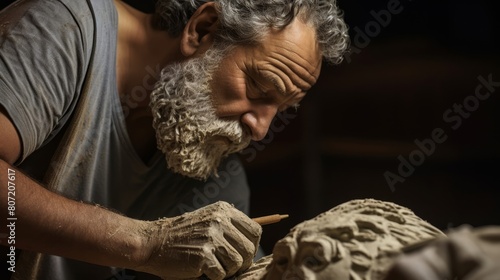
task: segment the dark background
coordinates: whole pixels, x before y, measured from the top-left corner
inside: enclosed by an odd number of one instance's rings
[[[265,226],[262,238],[262,246],[269,254],[274,243],[286,234],[292,226],[351,199],[373,198],[391,201],[410,208],[418,215],[443,230],[465,224],[476,226],[500,223],[500,191],[499,166],[500,154],[499,101],[500,87],[487,100],[481,101],[478,108],[455,130],[451,128],[454,123],[445,122],[442,115],[455,104],[462,104],[465,98],[475,94],[479,76],[487,77],[491,74],[494,81],[500,81],[500,22],[491,1],[469,1],[399,0],[401,12],[393,15],[382,26],[376,23],[372,12],[387,10],[389,0],[339,0],[339,5],[345,12],[345,19],[350,27],[354,50],[349,59],[339,66],[325,65],[319,81],[304,100],[297,113],[291,112],[295,117],[283,131],[275,131],[259,146],[259,150],[248,151],[242,156],[252,190],[252,216],[280,213],[290,214],[290,218],[274,225]],[[387,171],[398,174],[399,154],[406,158],[418,148],[413,141],[428,139],[435,128],[443,128],[448,138],[444,143],[436,145],[435,151],[403,182],[397,183],[392,190],[383,175]],[[151,10],[151,1],[130,1],[140,9]],[[361,41],[358,30],[365,30],[368,25],[370,35]],[[255,158],[248,155],[253,151],[257,151]]]
[[[291,218],[278,224],[265,226],[262,239],[263,248],[270,253],[275,242],[286,234],[291,226],[351,199],[372,198],[391,201],[410,208],[418,215],[443,230],[465,224],[476,226],[500,223],[500,181],[499,177],[500,143],[500,114],[498,109],[500,88],[486,100],[455,130],[451,128],[455,123],[444,122],[443,114],[455,104],[462,104],[465,98],[474,94],[479,83],[478,76],[488,77],[491,73],[494,81],[500,82],[500,25],[492,1],[400,1],[401,13],[392,16],[390,22],[377,33],[371,11],[387,10],[388,0],[380,1],[339,0],[339,5],[345,12],[345,19],[350,27],[353,47],[361,50],[350,54],[350,61],[345,61],[339,66],[325,66],[317,84],[304,100],[296,118],[281,133],[273,133],[273,141],[265,146],[253,161],[247,163],[247,172],[252,190],[252,215],[257,216],[272,213],[289,213]],[[386,170],[398,174],[399,154],[407,159],[417,147],[414,141],[428,139],[435,128],[442,128],[448,137],[444,143],[436,145],[435,151],[402,183],[396,183],[392,191],[384,177]],[[371,28],[368,44],[356,36],[368,26]]]

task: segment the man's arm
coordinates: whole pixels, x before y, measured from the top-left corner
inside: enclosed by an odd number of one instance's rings
[[[99,207],[71,200],[48,190],[13,167],[11,163],[16,161],[20,153],[20,140],[16,130],[5,113],[0,110],[0,135],[4,136],[0,144],[0,219],[7,222],[8,208],[8,197],[13,197],[15,202],[14,216],[18,219],[15,222],[15,244],[8,244],[8,238],[0,239],[2,245],[15,246],[20,249],[57,255],[100,265],[128,268],[150,273],[165,278],[194,278],[205,275],[212,279],[222,279],[244,270],[250,266],[260,239],[261,227],[237,209],[226,203],[216,203],[195,211],[174,218],[155,221],[142,221],[128,218]]]
[[[0,104],[0,136],[1,134],[0,143],[0,158],[10,164],[12,164],[19,158],[21,150],[21,143],[19,135],[17,131],[12,123],[3,107]]]
[[[19,218],[16,222],[16,248],[59,255],[98,264],[122,267],[129,267],[141,260],[141,238],[139,233],[146,222],[130,219],[97,206],[89,205],[71,200],[49,191],[14,168],[12,164],[19,157],[21,144],[19,135],[4,110],[0,108],[0,134],[2,138],[0,144],[0,205],[2,223],[6,222],[8,205],[7,197],[15,198],[15,216]],[[8,193],[8,185],[15,186],[15,192]],[[1,245],[7,245],[7,238],[1,240]]]
[[[58,255],[92,263],[103,265],[122,267],[132,267],[144,259],[141,255],[141,232],[146,223],[122,216],[97,206],[93,206],[68,199],[47,190],[4,161],[0,159],[0,190],[2,199],[0,203],[2,211],[2,221],[6,221],[7,209],[7,196],[14,198],[15,204],[14,214],[17,219],[15,223],[15,246],[21,249]],[[8,185],[15,186],[15,191],[8,195]],[[1,240],[2,245],[7,245],[7,239]]]

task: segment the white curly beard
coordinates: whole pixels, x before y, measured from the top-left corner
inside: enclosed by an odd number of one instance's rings
[[[158,147],[165,154],[168,167],[175,172],[190,177],[204,180],[216,172],[221,160],[228,155],[243,150],[250,142],[250,134],[246,131],[238,120],[225,120],[216,116],[215,109],[211,99],[211,91],[209,83],[213,74],[222,58],[224,51],[213,48],[200,58],[194,58],[182,63],[172,64],[162,70],[161,77],[151,95],[150,105],[153,115],[153,127],[155,128]]]

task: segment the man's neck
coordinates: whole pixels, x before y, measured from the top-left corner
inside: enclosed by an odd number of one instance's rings
[[[137,107],[147,107],[149,103],[149,95],[155,82],[159,77],[161,69],[166,65],[180,60],[182,56],[179,47],[180,43],[178,38],[171,37],[166,31],[153,29],[151,22],[152,15],[143,13],[135,9],[121,1],[115,0],[115,4],[117,9],[119,19],[118,30],[117,61],[117,73],[118,91],[121,96],[130,95]],[[140,98],[143,93],[147,93],[146,97]]]
[[[156,144],[155,133],[152,127],[152,115],[149,107],[150,95],[159,76],[162,68],[168,64],[178,61],[182,58],[180,50],[180,39],[171,37],[167,32],[153,29],[151,23],[152,15],[145,14],[118,0],[114,0],[119,20],[118,26],[117,59],[116,67],[117,71],[117,86],[124,110],[129,137],[137,153],[146,164],[156,151]]]

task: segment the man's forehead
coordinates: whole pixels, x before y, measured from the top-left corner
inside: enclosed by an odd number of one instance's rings
[[[257,49],[262,51],[264,55],[269,55],[275,57],[281,57],[284,62],[290,67],[302,68],[306,71],[302,74],[309,76],[306,80],[311,80],[314,84],[319,76],[321,67],[322,57],[315,30],[312,26],[303,22],[300,18],[296,18],[293,22],[283,29],[279,30],[270,30],[264,37]]]

